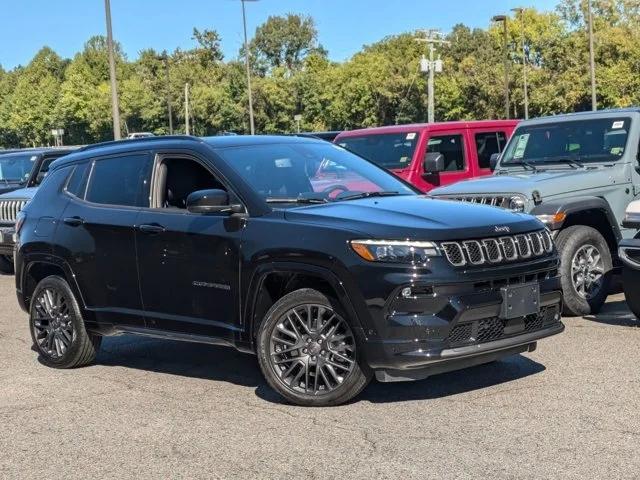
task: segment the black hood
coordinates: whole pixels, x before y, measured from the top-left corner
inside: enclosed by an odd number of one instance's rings
[[[461,202],[431,199],[423,196],[408,196],[381,197],[330,203],[286,210],[285,217],[291,221],[320,224],[357,232],[371,237],[389,239],[437,240],[445,240],[492,237],[542,229],[543,225],[534,217],[524,214],[515,213],[496,207],[476,205]]]

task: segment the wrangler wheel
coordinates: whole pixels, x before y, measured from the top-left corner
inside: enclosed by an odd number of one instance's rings
[[[357,341],[349,321],[334,307],[327,297],[312,289],[301,289],[286,295],[273,305],[262,324],[258,336],[258,355],[261,368],[269,384],[289,401],[303,405],[323,406],[344,403],[359,393],[371,379],[359,363]]]

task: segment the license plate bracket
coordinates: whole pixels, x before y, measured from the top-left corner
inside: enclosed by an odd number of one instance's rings
[[[501,307],[500,318],[507,319],[522,317],[529,315],[540,313],[540,292],[538,283],[528,283],[520,285],[504,287],[500,289],[502,297],[502,303]]]

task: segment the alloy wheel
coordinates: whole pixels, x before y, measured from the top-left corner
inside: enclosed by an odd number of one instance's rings
[[[356,343],[352,330],[346,321],[329,307],[321,305],[307,304],[290,309],[283,315],[273,329],[270,338],[269,361],[272,369],[281,383],[287,388],[299,394],[306,394],[315,396],[328,394],[343,384],[346,379],[353,370],[356,363]]]
[[[75,332],[72,320],[72,312],[65,296],[55,288],[44,288],[35,299],[32,324],[35,339],[40,350],[52,359],[59,359],[64,356],[75,340]]]
[[[588,300],[599,294],[603,283],[604,269],[602,256],[599,250],[594,245],[587,244],[579,248],[574,255],[571,264],[571,277],[573,285],[577,293],[583,298]]]

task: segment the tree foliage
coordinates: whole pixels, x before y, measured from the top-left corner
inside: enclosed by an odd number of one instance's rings
[[[294,116],[301,113],[303,130],[341,129],[425,121],[427,100],[426,76],[419,69],[420,56],[429,54],[424,43],[415,41],[416,32],[399,33],[366,46],[345,62],[332,62],[318,42],[318,33],[312,17],[290,14],[268,18],[255,32],[249,46],[251,64],[256,128],[259,133],[292,132],[296,127]],[[224,60],[217,31],[193,29],[194,47],[188,50],[176,49],[171,53],[143,50],[135,61],[129,61],[116,44],[116,65],[123,133],[141,131],[168,134],[168,102],[172,107],[172,118],[175,132],[184,132],[184,87],[190,85],[190,118],[194,134],[210,135],[225,131],[248,133],[248,95],[243,48],[236,58]],[[42,48],[27,65],[8,70],[0,69],[0,146],[51,144],[50,129],[65,128],[65,143],[88,143],[109,139],[112,135],[108,58],[105,37],[91,37],[73,59],[62,59],[48,47]],[[506,50],[510,80],[511,116],[523,117],[523,67],[528,71],[530,116],[535,116],[589,109],[591,103],[585,4],[583,0],[561,0],[555,11],[545,12],[530,8],[509,18]],[[504,116],[503,26],[494,24],[483,30],[456,24],[446,38],[448,45],[437,45],[436,55],[443,60],[444,72],[436,74],[435,92],[436,120],[500,118]],[[640,5],[637,0],[593,0],[596,72],[599,108],[640,104]]]

